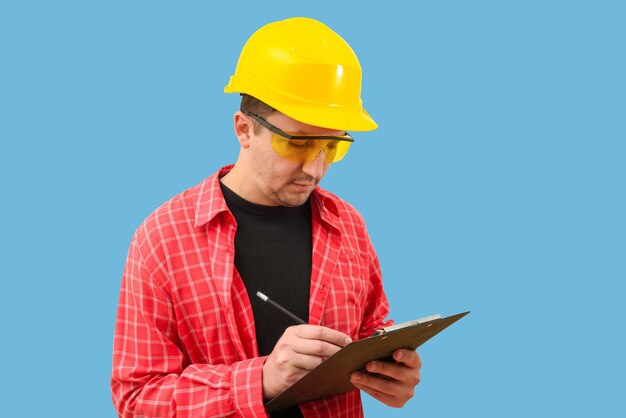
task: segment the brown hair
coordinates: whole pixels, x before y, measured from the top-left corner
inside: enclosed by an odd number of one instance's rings
[[[242,98],[240,106],[240,111],[244,113],[251,113],[263,118],[271,114],[277,110],[272,107],[249,94],[242,93]],[[254,133],[258,134],[261,127],[262,126],[253,120],[254,129]]]

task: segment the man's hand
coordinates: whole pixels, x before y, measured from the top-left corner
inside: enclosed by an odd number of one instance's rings
[[[329,357],[351,342],[350,337],[343,333],[326,327],[310,325],[300,325],[287,328],[266,360],[263,366],[263,399],[269,400],[281,393]]]
[[[372,374],[360,372],[356,372],[351,375],[351,381],[353,385],[376,399],[389,406],[398,408],[403,406],[407,401],[413,397],[415,386],[420,382],[420,375],[421,361],[418,354],[414,351],[405,349],[400,349],[393,352],[393,357],[396,363],[384,361],[373,361],[366,364],[366,370]]]

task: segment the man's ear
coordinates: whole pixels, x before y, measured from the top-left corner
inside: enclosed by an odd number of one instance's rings
[[[243,113],[241,111],[237,111],[234,115],[234,130],[240,144],[241,148],[246,149],[250,146],[251,137],[253,133],[254,126],[253,126],[251,118],[247,116]]]

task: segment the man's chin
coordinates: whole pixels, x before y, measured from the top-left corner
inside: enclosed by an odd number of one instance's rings
[[[296,193],[281,193],[277,196],[277,200],[279,201],[281,205],[289,207],[295,207],[300,206],[306,203],[309,197],[313,190],[309,191]]]

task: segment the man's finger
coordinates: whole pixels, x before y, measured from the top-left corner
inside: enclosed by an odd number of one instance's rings
[[[398,408],[405,404],[410,397],[406,395],[402,397],[398,396],[398,388],[393,386],[398,384],[388,380],[366,375],[368,374],[358,372],[353,374],[350,380],[354,386],[376,399],[377,399],[386,405]]]
[[[306,355],[317,356],[321,358],[327,358],[333,355],[341,349],[341,347],[331,343],[325,341],[319,340],[307,339],[299,338],[292,343],[292,347],[293,351],[299,354]]]
[[[402,395],[406,392],[405,385],[401,384],[400,382],[379,377],[365,373],[356,372],[351,375],[351,382],[354,384],[358,384],[365,387],[368,387],[382,393],[396,397]]]
[[[416,368],[421,367],[421,360],[418,354],[414,350],[404,349],[397,349],[393,354],[393,358],[397,361],[404,364],[409,367]]]
[[[374,361],[366,364],[366,370],[369,372],[379,374],[392,379],[408,383],[416,386],[419,382],[419,372],[414,368],[410,368],[403,364],[397,364],[384,361]]]
[[[318,356],[312,355],[296,354],[293,359],[292,364],[295,368],[299,369],[303,375],[314,369],[318,366],[323,362],[323,358]]]
[[[338,346],[343,347],[352,342],[351,338],[347,335],[339,331],[329,328],[320,326],[308,325],[301,325],[293,327],[294,333],[297,337],[313,340],[321,340]]]
[[[406,402],[389,395],[380,392],[368,387],[362,386],[364,387],[355,386],[361,390],[388,406],[399,408],[403,406]]]

